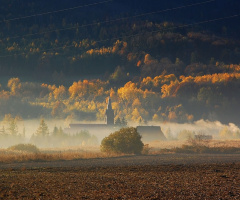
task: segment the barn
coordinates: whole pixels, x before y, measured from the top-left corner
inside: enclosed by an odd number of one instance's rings
[[[109,134],[120,129],[120,128],[114,125],[114,112],[112,108],[111,101],[110,97],[109,96],[106,112],[105,114],[106,118],[106,123],[104,124],[69,124],[69,127],[64,129],[65,133],[73,134],[82,131],[88,131],[98,137],[98,134],[103,133],[103,132]],[[155,140],[166,140],[166,138],[163,133],[160,126],[136,126],[137,130],[142,137],[142,142],[147,142]]]

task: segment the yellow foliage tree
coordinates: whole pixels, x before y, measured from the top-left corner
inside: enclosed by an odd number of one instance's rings
[[[10,93],[11,95],[15,95],[19,94],[21,87],[22,86],[19,78],[12,78],[10,79],[9,80],[7,85],[10,89]]]
[[[54,89],[53,94],[55,99],[57,100],[61,100],[65,98],[66,94],[66,88],[62,85],[60,86],[59,87]]]

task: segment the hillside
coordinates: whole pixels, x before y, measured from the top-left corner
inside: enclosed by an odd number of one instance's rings
[[[14,116],[19,115],[24,118],[40,117],[85,120],[104,120],[105,98],[110,95],[113,99],[116,117],[125,117],[130,121],[138,122],[157,121],[192,122],[199,119],[218,120],[224,123],[233,122],[240,125],[238,117],[240,110],[239,104],[240,98],[239,90],[240,86],[240,58],[239,15],[240,2],[231,0],[189,1],[179,1],[175,0],[163,2],[157,1],[136,0],[82,1],[41,1],[33,0],[26,2],[14,0],[0,0],[0,6],[0,75],[1,79],[0,104],[2,119],[7,114]]]
[[[199,5],[200,1],[191,1],[185,2],[175,1],[160,3],[154,0],[150,3],[145,1],[113,1],[92,5],[94,2],[84,1],[80,4],[89,6],[64,11],[64,9],[79,7],[79,2],[53,1],[49,2],[32,0],[27,3],[20,1],[1,1],[0,16],[2,27],[0,33],[0,54],[1,76],[35,76],[41,80],[45,77],[49,79],[54,72],[62,72],[68,76],[77,76],[82,77],[86,75],[103,74],[107,72],[113,72],[117,66],[124,66],[128,72],[136,71],[137,62],[147,53],[157,59],[168,58],[173,62],[178,58],[185,63],[177,74],[192,62],[200,62],[206,64],[214,60],[230,64],[239,64],[239,38],[237,22],[239,18],[228,19],[180,28],[182,25],[195,23],[231,16],[237,14],[240,3],[233,1],[212,1]],[[37,16],[22,18],[20,17],[37,15]],[[120,43],[113,49],[119,39]],[[54,13],[50,11],[63,11]],[[125,43],[124,49],[121,43]]]

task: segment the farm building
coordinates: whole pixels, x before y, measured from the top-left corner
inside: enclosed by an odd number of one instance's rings
[[[74,134],[74,133],[86,130],[95,135],[98,136],[99,133],[107,133],[109,134],[115,131],[119,130],[119,127],[114,125],[114,110],[112,109],[111,100],[109,96],[106,112],[105,114],[106,118],[105,119],[106,123],[104,124],[69,124],[69,127],[64,129],[65,132],[70,134]],[[166,138],[161,130],[161,126],[136,126],[137,130],[140,134],[142,136],[142,140],[143,142],[147,142],[155,140],[166,140]]]

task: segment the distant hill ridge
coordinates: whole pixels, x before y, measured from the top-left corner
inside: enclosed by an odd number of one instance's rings
[[[33,77],[38,80],[50,80],[57,75],[62,74],[69,77],[100,76],[106,78],[120,66],[124,69],[124,73],[128,73],[133,76],[137,75],[146,76],[147,74],[140,74],[145,55],[149,54],[155,59],[159,60],[167,58],[173,63],[178,59],[184,63],[181,67],[172,72],[167,71],[166,73],[176,73],[181,76],[187,65],[194,63],[210,64],[217,61],[229,64],[236,64],[240,63],[239,48],[240,30],[238,17],[184,28],[177,28],[179,25],[220,18],[238,14],[240,2],[232,0],[227,1],[223,0],[210,1],[201,5],[191,6],[190,5],[205,2],[196,0],[186,1],[131,0],[95,1],[65,1],[61,0],[43,1],[32,0],[28,1],[0,0],[0,19],[1,23],[0,38],[0,77],[10,77]],[[188,5],[188,7],[140,17],[130,17],[137,15],[179,7]],[[21,19],[17,18],[39,14],[49,12],[48,14]],[[61,10],[80,6],[85,5],[85,7],[66,11]],[[127,20],[108,21],[127,17]]]

